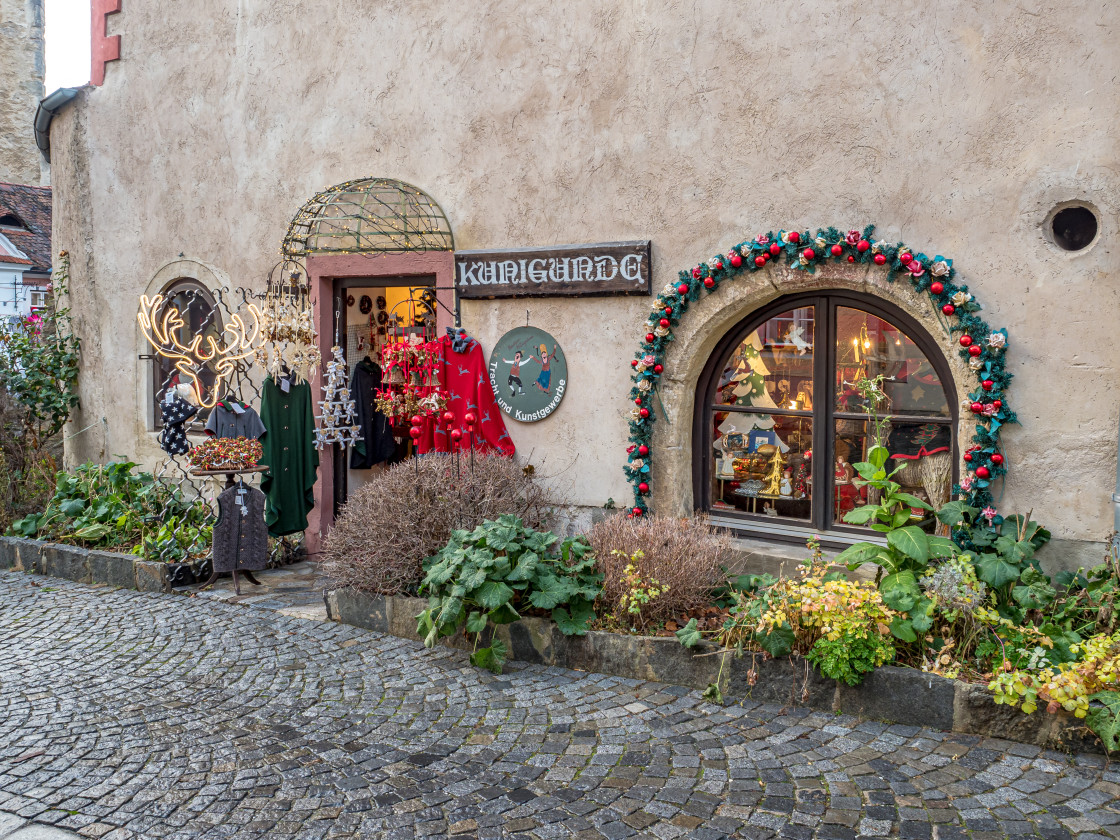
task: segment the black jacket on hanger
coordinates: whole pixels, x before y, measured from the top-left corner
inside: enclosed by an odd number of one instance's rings
[[[350,386],[350,394],[356,405],[356,422],[361,428],[361,440],[352,447],[350,467],[354,469],[365,469],[390,460],[396,452],[396,445],[388,418],[376,408],[376,391],[382,387],[382,370],[378,364],[364,357],[355,367]]]

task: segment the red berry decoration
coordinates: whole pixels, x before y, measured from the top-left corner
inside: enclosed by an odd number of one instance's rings
[[[477,418],[473,412],[469,412],[464,415],[464,419],[465,423],[469,426],[473,426]]]
[[[814,259],[816,255],[814,251],[810,248],[808,248],[803,251],[802,255],[805,259],[810,261]]]
[[[663,366],[660,364],[655,364],[654,368],[653,369],[655,373],[660,374],[663,370]]]
[[[902,264],[907,265],[911,262],[913,258],[911,254],[907,253],[903,253],[899,255],[899,260]]]
[[[799,242],[800,238],[798,231],[790,231],[788,236],[789,241],[795,244]]]
[[[636,368],[638,363],[638,359],[634,359],[632,360],[631,361],[631,366],[632,368]]]
[[[689,290],[689,285],[682,283],[677,288],[677,293],[683,296],[687,294]]]
[[[638,451],[640,455],[644,456],[648,454],[649,450],[648,445],[643,444],[638,447]]]
[[[866,252],[870,247],[870,243],[866,240],[861,240],[857,244],[857,250],[861,253]]]
[[[985,479],[990,476],[990,472],[988,468],[984,466],[981,466],[976,469],[975,473],[978,478]]]
[[[766,265],[767,260],[762,256],[758,256],[760,257],[756,257],[754,261],[756,266],[761,268]]]
[[[716,282],[710,277],[707,278],[705,278],[703,282],[705,287],[709,289],[713,288]]]
[[[970,346],[968,351],[970,355],[975,357],[980,356],[983,351],[981,347],[975,344]]]
[[[640,493],[645,494],[649,492],[649,486],[647,482],[642,482],[638,484],[638,489]]]
[[[966,462],[971,462],[973,459],[971,452],[966,452],[963,456],[963,460]]]
[[[838,244],[833,244],[830,249],[833,256],[837,256],[841,255],[842,251],[842,246]]]
[[[1001,465],[1004,461],[1004,457],[999,453],[994,453],[991,457],[992,463],[996,465]]]
[[[670,326],[670,322],[668,318],[661,318],[659,322],[661,327],[665,327],[666,328]]]
[[[692,274],[693,278],[699,278],[701,274],[701,270],[699,266],[692,268]]]
[[[994,382],[989,379],[985,379],[981,384],[984,390],[988,391],[992,390],[994,386]]]
[[[975,414],[980,414],[983,410],[983,405],[978,402],[973,402],[970,407],[972,412]]]
[[[960,336],[959,342],[962,347],[967,347],[972,344],[972,338],[968,334]]]
[[[778,256],[781,251],[781,247],[777,242],[770,244],[769,253],[773,256]]]
[[[887,259],[885,255],[880,253],[874,256],[874,262],[878,265],[882,265],[886,263]]]
[[[955,311],[955,307],[951,304],[945,304],[942,308],[942,312],[946,315],[952,315]]]
[[[853,255],[849,255],[847,259],[848,263],[853,263],[855,262],[855,258]]]
[[[736,268],[740,267],[742,263],[742,257],[738,254],[733,254],[730,260],[732,266]]]
[[[653,343],[655,336],[653,333],[647,333],[645,338],[647,343]]]
[[[648,418],[650,413],[648,409],[644,407],[640,409],[639,413],[642,418]]]
[[[940,295],[944,290],[943,284],[939,281],[933,281],[930,286],[930,292],[935,295]]]

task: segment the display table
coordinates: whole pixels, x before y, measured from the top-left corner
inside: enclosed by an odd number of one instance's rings
[[[200,477],[219,476],[226,476],[225,488],[228,490],[236,485],[235,477],[247,474],[263,473],[268,472],[269,468],[265,466],[256,466],[241,469],[213,470],[193,469],[189,471],[191,475]],[[233,568],[231,572],[236,595],[240,595],[239,574],[243,574],[248,581],[254,585],[260,586],[261,582],[255,578],[251,570]],[[217,568],[218,563],[214,562],[214,569],[210,577],[202,586],[206,587],[213,584],[221,572]]]

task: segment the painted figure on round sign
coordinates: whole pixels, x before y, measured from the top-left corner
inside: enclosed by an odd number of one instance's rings
[[[519,350],[514,353],[514,358],[511,360],[503,358],[503,362],[511,365],[507,382],[507,386],[510,388],[511,398],[515,397],[518,393],[524,393],[520,376],[520,367],[522,363],[522,352]],[[516,382],[516,391],[514,388]],[[530,360],[536,360],[531,358]]]
[[[540,358],[534,356],[530,358],[541,365],[541,371],[535,384],[543,393],[550,393],[551,367],[551,358],[554,357],[557,349],[556,345],[554,345],[551,356],[544,345],[543,343],[539,347]]]

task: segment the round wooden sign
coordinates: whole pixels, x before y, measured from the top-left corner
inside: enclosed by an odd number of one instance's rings
[[[545,331],[534,327],[518,327],[502,336],[491,353],[488,371],[497,403],[508,416],[520,422],[535,422],[543,419],[556,410],[563,398],[567,385],[568,374],[565,356],[555,339]]]

